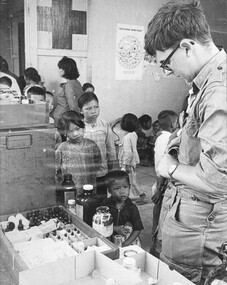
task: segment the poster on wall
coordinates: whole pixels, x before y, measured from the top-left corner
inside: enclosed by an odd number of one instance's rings
[[[117,24],[116,39],[116,61],[115,76],[116,80],[141,80],[142,78],[143,63],[144,55],[144,27],[142,26],[121,24]]]

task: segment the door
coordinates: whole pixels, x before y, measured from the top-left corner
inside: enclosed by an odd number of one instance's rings
[[[58,62],[64,55],[72,58],[76,61],[80,75],[79,80],[82,83],[86,82],[87,74],[87,0],[59,0],[45,1],[25,0],[25,46],[26,68],[31,66],[37,69],[44,80],[46,88],[54,94],[57,90],[61,79],[58,74]]]

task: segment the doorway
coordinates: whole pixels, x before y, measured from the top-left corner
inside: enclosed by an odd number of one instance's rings
[[[22,74],[25,68],[25,50],[24,17],[24,0],[0,0],[0,27],[1,25],[0,34],[0,38],[2,39],[0,45],[0,52],[1,56],[7,60],[9,66],[9,70],[14,73],[18,76]]]

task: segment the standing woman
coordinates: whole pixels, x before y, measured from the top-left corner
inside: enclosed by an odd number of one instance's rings
[[[83,93],[81,83],[76,79],[80,76],[77,66],[76,62],[71,58],[64,56],[58,63],[59,72],[61,77],[66,78],[67,82],[62,84],[60,93],[54,98],[54,103],[53,101],[54,107],[52,113],[54,120],[55,126],[57,126],[61,114],[68,110],[73,110],[78,112],[78,105],[77,101],[80,95]]]

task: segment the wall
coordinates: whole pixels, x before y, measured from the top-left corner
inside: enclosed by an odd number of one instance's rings
[[[184,82],[175,78],[163,78],[161,69],[148,66],[144,72],[142,80],[129,81],[123,80],[115,80],[115,57],[116,35],[116,23],[135,25],[143,25],[146,31],[148,23],[154,14],[165,0],[114,0],[90,0],[90,10],[91,14],[88,35],[89,35],[88,58],[90,78],[96,89],[96,93],[100,100],[101,111],[100,116],[108,121],[111,121],[121,116],[125,113],[130,112],[134,113],[139,116],[147,112],[155,120],[159,112],[164,109],[171,109],[178,112],[180,110],[184,95],[186,95],[188,88]],[[153,74],[160,77],[160,81],[155,81]]]
[[[158,9],[166,0],[88,0],[87,13],[88,11],[88,46],[87,51],[80,52],[74,49],[70,50],[62,49],[54,49],[50,46],[44,46],[49,43],[48,38],[51,33],[44,32],[41,37],[37,27],[37,4],[52,6],[51,1],[26,0],[25,10],[26,66],[34,66],[45,79],[45,85],[49,91],[58,92],[59,77],[58,72],[57,63],[64,54],[76,60],[80,74],[79,80],[82,84],[87,81],[93,83],[96,89],[96,93],[100,101],[101,112],[100,117],[110,122],[128,112],[134,113],[138,116],[147,113],[152,116],[154,121],[157,117],[158,113],[164,109],[171,109],[177,112],[180,110],[184,97],[187,93],[188,88],[184,82],[178,79],[172,78],[164,78],[161,70],[157,67],[148,66],[144,71],[142,80],[115,80],[115,65],[116,27],[117,23],[123,24],[144,26],[145,33],[150,20]],[[72,0],[76,3],[81,2],[78,0]]]

